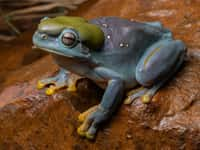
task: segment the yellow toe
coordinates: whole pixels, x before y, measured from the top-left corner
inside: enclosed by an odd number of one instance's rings
[[[124,104],[130,104],[131,102],[131,98],[129,96],[124,100]]]
[[[83,132],[80,126],[78,129],[77,127],[77,132],[80,136],[84,137],[86,134],[84,131]]]
[[[78,121],[81,122],[83,122],[85,119],[85,115],[81,114],[78,116]]]
[[[91,140],[94,139],[94,135],[87,133],[85,135],[86,138]]]
[[[53,95],[55,93],[55,89],[50,87],[50,88],[47,89],[45,93],[47,94],[45,95]]]
[[[149,103],[151,98],[148,94],[146,94],[142,96],[142,102],[145,103]]]
[[[46,85],[44,84],[40,81],[38,81],[37,85],[37,89],[41,89]]]

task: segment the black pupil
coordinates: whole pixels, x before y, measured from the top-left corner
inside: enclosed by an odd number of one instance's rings
[[[69,46],[73,45],[75,41],[75,37],[73,33],[65,33],[62,38],[63,43],[68,46]]]

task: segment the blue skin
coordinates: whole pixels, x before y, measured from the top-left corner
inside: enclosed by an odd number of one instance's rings
[[[136,97],[141,97],[144,102],[149,102],[158,89],[176,73],[183,61],[186,51],[186,47],[182,41],[178,40],[173,40],[171,32],[163,27],[159,22],[149,22],[145,23],[133,22],[115,17],[103,17],[92,20],[89,22],[98,26],[104,33],[105,40],[103,45],[97,50],[93,50],[79,41],[74,47],[68,47],[63,43],[62,38],[64,34],[69,32],[74,34],[77,39],[81,40],[76,30],[76,29],[64,28],[58,36],[52,36],[47,33],[48,38],[42,38],[43,31],[36,31],[33,37],[33,44],[40,48],[51,53],[59,66],[62,68],[59,74],[52,78],[43,80],[44,84],[54,83],[58,88],[66,85],[68,78],[68,71],[90,79],[106,89],[100,104],[84,114],[83,122],[78,131],[79,134],[89,139],[94,138],[100,124],[106,120],[108,120],[119,107],[122,102],[125,91],[140,85],[144,87],[131,93],[125,103],[130,104]],[[127,25],[130,26],[127,31]],[[106,26],[102,26],[102,24],[106,24]]]

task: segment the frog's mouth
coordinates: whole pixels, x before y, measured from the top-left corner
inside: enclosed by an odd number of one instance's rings
[[[42,47],[36,46],[38,45],[34,45],[33,44],[32,49],[40,49],[50,53],[59,55],[67,57],[73,58],[76,56],[69,55],[65,55],[62,53],[61,52],[50,49]]]

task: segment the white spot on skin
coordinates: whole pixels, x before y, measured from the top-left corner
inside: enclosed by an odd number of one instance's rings
[[[139,68],[139,72],[143,72],[145,70],[143,68]]]
[[[118,46],[123,47],[128,47],[129,46],[128,43],[120,43],[120,45]]]
[[[121,42],[119,46],[122,47],[125,45],[122,43]]]
[[[111,38],[110,35],[107,35],[107,38],[110,39]]]
[[[107,24],[103,24],[102,23],[103,27],[107,28],[109,26]]]

